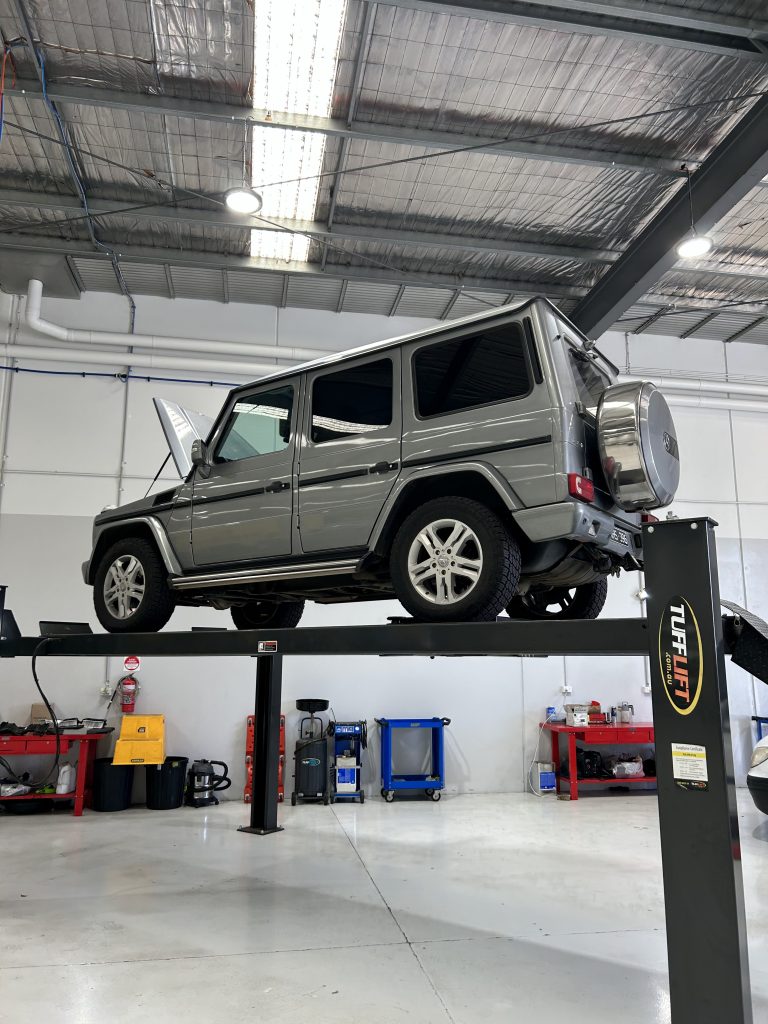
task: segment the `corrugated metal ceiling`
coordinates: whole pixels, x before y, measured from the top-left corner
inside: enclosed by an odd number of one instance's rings
[[[312,243],[309,263],[327,263],[334,276],[291,274],[289,263],[261,273],[173,266],[174,251],[247,255],[248,230],[113,216],[95,222],[104,241],[159,249],[157,263],[125,263],[126,282],[137,292],[373,312],[460,316],[479,306],[447,284],[466,278],[489,281],[488,302],[503,302],[502,285],[522,282],[554,295],[577,294],[597,282],[605,264],[426,245],[369,243],[343,238],[346,225],[621,252],[681,184],[669,173],[589,162],[580,163],[478,152],[435,156],[435,147],[354,139],[344,147],[341,176],[333,178],[342,156],[339,139],[328,138],[316,214],[322,221],[333,206],[333,225],[341,233],[334,250]],[[747,102],[673,111],[634,121],[636,116],[768,88],[768,63],[639,41],[379,5],[372,15],[370,39],[361,40],[367,3],[348,0],[331,113],[345,123],[352,111],[355,126],[394,126],[449,133],[459,147],[481,138],[539,138],[540,143],[693,162],[704,158],[744,112]],[[202,0],[176,5],[156,0],[26,0],[45,56],[48,81],[150,96],[186,98],[248,108],[252,95],[254,17],[249,0]],[[90,197],[140,202],[184,199],[184,205],[218,209],[182,190],[215,197],[249,176],[250,136],[244,120],[212,120],[67,102],[60,104]],[[2,187],[73,195],[61,147],[7,128],[0,149]],[[768,267],[768,188],[756,188],[713,231],[716,247],[710,261],[759,268]],[[696,273],[676,267],[653,291],[673,303],[768,299],[768,279]],[[70,240],[87,239],[84,221],[61,225],[57,211],[0,207],[5,225],[24,224],[34,233]],[[764,0],[679,0],[668,8],[768,20]],[[14,96],[5,117],[26,128],[53,135],[52,121],[41,98]],[[85,287],[115,287],[105,263],[81,254],[73,258]],[[343,289],[339,267],[388,269],[408,284],[350,279]],[[0,24],[7,40],[19,34],[12,0],[0,0]],[[647,330],[687,330],[688,313],[659,319]],[[14,49],[19,77],[34,78],[32,61],[23,47]],[[385,168],[354,170],[364,164],[411,159]],[[359,93],[351,96],[360,52]],[[133,169],[133,173],[102,161],[100,156]],[[604,119],[620,123],[590,128]]]

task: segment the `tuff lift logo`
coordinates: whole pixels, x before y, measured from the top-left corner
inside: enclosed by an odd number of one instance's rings
[[[682,715],[689,715],[694,711],[701,693],[703,665],[701,636],[697,620],[689,602],[682,597],[677,596],[670,599],[662,615],[659,630],[659,652],[660,668],[665,684],[665,691],[675,711]]]

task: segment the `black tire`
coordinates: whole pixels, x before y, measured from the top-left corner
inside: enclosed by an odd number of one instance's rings
[[[360,804],[363,804],[365,800],[365,796],[364,792],[361,791],[360,794]]]
[[[295,792],[291,794],[291,806],[294,807],[297,805],[297,795]]]
[[[392,803],[394,800],[394,791],[383,790],[382,793],[384,800],[388,803]]]
[[[438,802],[441,798],[441,791],[436,790],[431,793],[431,797],[430,797],[433,802]]]
[[[262,628],[292,628],[298,625],[303,613],[305,605],[303,601],[289,602],[251,601],[244,605],[231,607],[231,616],[234,624],[238,630],[244,630]]]
[[[101,557],[94,579],[93,596],[95,610],[99,621],[106,630],[113,633],[152,632],[161,630],[168,622],[175,608],[174,597],[168,586],[166,569],[154,544],[145,538],[133,536],[124,538],[112,544]],[[134,608],[123,618],[118,617],[111,611],[105,595],[105,580],[115,564],[121,560],[125,569],[131,557],[139,563],[139,572],[135,581],[142,580],[143,594]]]
[[[598,617],[606,602],[608,585],[607,577],[600,577],[598,580],[572,588],[562,587],[554,587],[535,589],[524,595],[517,596],[509,603],[507,610],[510,618],[530,620],[559,620],[594,619]]]
[[[328,794],[324,794],[323,799],[323,805],[326,806],[330,803],[330,798]]]
[[[456,496],[433,499],[409,515],[399,528],[393,544],[390,559],[390,572],[397,598],[414,618],[424,621],[493,621],[512,599],[520,577],[522,555],[515,539],[496,514],[484,505],[471,499]],[[452,519],[468,527],[474,536],[463,549],[467,560],[480,558],[481,566],[477,580],[467,586],[470,577],[451,574],[452,556],[458,554],[447,547],[439,549],[442,569],[431,563],[435,570],[435,591],[448,572],[453,581],[464,579],[464,594],[457,588],[457,597],[449,603],[441,604],[423,595],[412,582],[409,572],[409,552],[423,529],[439,521]],[[436,536],[444,543],[450,538],[450,527],[441,527]],[[418,565],[428,568],[429,558],[424,558]],[[424,575],[424,588],[433,586]]]

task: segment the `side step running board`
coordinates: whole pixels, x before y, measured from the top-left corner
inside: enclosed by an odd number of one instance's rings
[[[170,577],[170,587],[175,590],[186,590],[231,585],[299,579],[350,574],[355,572],[359,563],[359,559],[346,559],[338,561],[296,564],[204,574]]]

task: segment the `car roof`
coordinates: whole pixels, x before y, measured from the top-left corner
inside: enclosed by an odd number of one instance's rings
[[[547,305],[555,316],[566,324],[582,339],[586,340],[581,331],[567,319],[550,300],[542,296],[535,296],[521,303],[503,305],[419,331],[404,335],[337,352],[330,353],[326,356],[291,367],[281,368],[254,381],[234,388],[232,394],[249,390],[255,387],[293,377],[298,374],[341,363],[374,353],[386,351],[411,342],[453,332],[459,329],[488,321],[500,320],[519,313],[535,303],[542,303]]]

